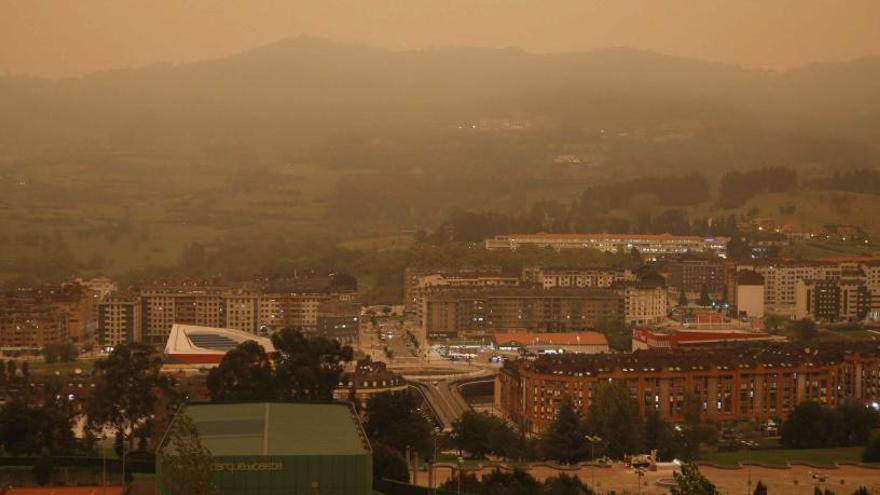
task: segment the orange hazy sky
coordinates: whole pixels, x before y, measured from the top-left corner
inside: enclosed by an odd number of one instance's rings
[[[302,34],[399,49],[460,45],[499,47],[517,46],[535,52],[589,50],[595,48],[624,46],[749,66],[783,69],[820,61],[835,61],[880,54],[880,0],[287,0],[0,0],[0,72],[58,77],[104,69],[167,62],[181,62],[218,57]]]

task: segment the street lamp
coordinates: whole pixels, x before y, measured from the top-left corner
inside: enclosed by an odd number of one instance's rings
[[[434,431],[434,435],[432,436],[433,444],[433,456],[429,464],[429,487],[433,495],[436,495],[436,490],[435,486],[436,482],[436,475],[435,464],[437,461],[438,456],[437,445],[437,437],[441,431],[439,427],[435,427],[433,431]]]
[[[464,457],[459,456],[457,460],[458,466],[458,472],[457,493],[458,495],[462,495],[461,494],[462,472],[464,459],[462,458]]]
[[[638,483],[638,492],[635,492],[641,494],[642,492],[642,478],[645,474],[645,470],[641,468],[636,468],[636,479]]]
[[[585,435],[585,439],[590,443],[591,451],[591,488],[595,494],[595,468],[596,463],[594,453],[594,445],[602,441],[602,438],[598,436]]]
[[[748,440],[740,440],[740,444],[746,448],[747,456],[746,455],[747,471],[747,495],[749,495],[752,493],[751,488],[752,483],[751,470],[751,461],[750,463],[751,453],[752,449],[756,448],[760,445],[757,442]]]
[[[645,470],[641,468],[637,468],[636,470],[638,486],[638,490],[637,493],[639,494],[641,493],[642,477],[645,476]]]

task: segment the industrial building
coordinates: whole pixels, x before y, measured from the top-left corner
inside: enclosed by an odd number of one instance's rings
[[[569,353],[596,353],[609,352],[609,345],[605,335],[598,332],[531,333],[526,332],[499,332],[494,335],[495,349],[502,351],[510,351],[521,350],[536,354],[550,353],[554,354]]]
[[[212,454],[211,480],[220,495],[276,495],[281,493],[335,495],[370,495],[372,491],[372,456],[370,446],[356,413],[350,404],[328,403],[255,402],[251,403],[198,403],[186,405],[173,420],[177,422],[182,414],[188,416],[199,430],[201,442]],[[169,448],[167,435],[157,450],[156,468],[157,487],[161,495],[164,481],[163,463],[176,454]]]

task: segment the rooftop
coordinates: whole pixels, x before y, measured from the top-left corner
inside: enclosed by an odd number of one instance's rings
[[[444,288],[434,289],[429,295],[429,299],[436,300],[449,299],[453,300],[470,299],[487,299],[505,297],[540,298],[550,298],[554,297],[565,298],[594,298],[615,299],[619,297],[614,290],[603,288],[555,288],[513,287],[483,287],[476,289],[468,287],[456,288]]]
[[[356,455],[366,453],[370,450],[358,420],[350,406],[342,403],[309,403],[253,402],[249,403],[201,403],[188,405],[185,410],[200,431],[202,443],[216,456],[283,455]]]
[[[791,343],[764,343],[760,345],[746,344],[720,349],[691,349],[663,350],[657,349],[636,351],[630,354],[566,354],[540,357],[532,361],[527,360],[507,361],[504,367],[516,370],[530,370],[537,373],[585,376],[593,376],[614,371],[629,371],[650,372],[753,368],[760,366],[785,369],[803,365],[809,367],[840,363],[848,356],[880,357],[880,345],[852,344],[843,343],[827,344],[817,348]]]
[[[621,239],[644,240],[654,241],[671,240],[684,240],[705,242],[706,238],[698,236],[687,236],[675,235],[667,233],[661,234],[633,234],[611,233],[527,233],[525,234],[512,234],[496,236],[495,239],[568,239]]]
[[[536,344],[565,345],[608,345],[606,336],[597,332],[573,332],[551,333],[521,332],[500,332],[495,334],[494,338],[496,343],[500,345],[503,344],[514,343],[522,346]]]

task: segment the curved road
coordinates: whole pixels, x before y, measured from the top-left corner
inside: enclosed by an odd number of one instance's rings
[[[438,378],[432,379],[428,377],[406,377],[409,384],[421,393],[433,411],[444,431],[450,431],[455,420],[471,409],[458,389],[458,384],[473,380],[483,380],[495,374],[490,371],[482,370],[476,373],[461,376]]]

